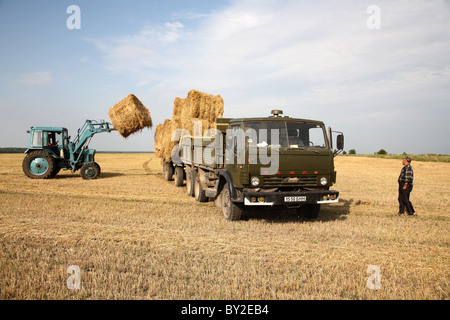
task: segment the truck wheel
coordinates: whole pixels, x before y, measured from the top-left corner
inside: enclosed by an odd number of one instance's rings
[[[231,193],[229,189],[228,183],[226,183],[223,188],[222,195],[222,207],[223,215],[225,219],[231,221],[235,221],[240,220],[244,210],[242,206],[234,203],[231,200]]]
[[[220,192],[214,200],[214,203],[215,207],[220,208],[222,208],[223,202],[222,204],[223,200],[223,192],[224,191]]]
[[[194,197],[194,188],[195,174],[196,176],[195,170],[191,169],[187,174],[186,172],[186,187],[187,193],[190,197]]]
[[[195,200],[199,202],[207,202],[208,200],[208,199],[205,194],[205,192],[202,188],[199,174],[197,174],[195,175],[194,186],[194,192]]]
[[[52,173],[54,172],[55,162],[53,158],[49,156],[45,156],[43,151],[33,151],[26,155],[23,161],[22,167],[24,172],[26,176],[32,179],[47,179],[52,177]]]
[[[182,167],[177,166],[176,168],[175,166],[175,172],[174,176],[175,186],[178,187],[182,187],[183,185],[184,175],[184,171]]]
[[[163,167],[164,177],[166,181],[172,181],[173,179],[174,170],[173,167],[170,163],[164,162]]]
[[[314,220],[312,219],[317,219],[318,215],[320,211],[320,204],[307,204],[303,205],[299,208],[297,210],[298,215],[304,218]]]
[[[90,180],[95,179],[99,176],[100,172],[100,166],[95,162],[91,162],[93,163],[88,163],[84,164],[80,170],[80,173],[83,179]]]

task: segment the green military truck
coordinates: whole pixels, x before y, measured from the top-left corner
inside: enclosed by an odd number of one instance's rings
[[[299,214],[310,219],[317,218],[321,205],[339,202],[339,191],[329,189],[336,181],[336,172],[334,166],[334,157],[343,150],[344,138],[342,133],[337,132],[337,148],[333,152],[333,140],[331,128],[327,131],[323,122],[282,116],[282,110],[273,110],[271,116],[256,118],[217,118],[217,130],[198,138],[186,135],[182,136],[173,151],[171,161],[163,163],[165,179],[169,181],[174,180],[177,187],[186,185],[187,194],[200,202],[214,201],[216,206],[222,209],[225,220],[240,220],[247,207],[275,207],[295,208]]]

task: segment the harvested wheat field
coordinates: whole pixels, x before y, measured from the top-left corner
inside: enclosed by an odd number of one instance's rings
[[[97,154],[97,161],[103,168],[99,180],[85,181],[77,174],[62,171],[53,180],[30,180],[22,173],[21,164],[24,155],[1,154],[0,174],[0,299],[279,299],[449,299],[450,245],[450,163],[413,162],[416,183],[411,197],[419,217],[397,217],[397,180],[402,160],[395,160],[340,156],[336,160],[338,183],[335,188],[341,191],[341,202],[323,208],[316,222],[299,219],[290,211],[250,213],[244,221],[230,222],[223,219],[220,211],[210,203],[198,203],[186,195],[185,188],[178,188],[163,179],[160,161],[152,154]],[[80,269],[81,290],[69,290],[67,268],[73,265]],[[381,274],[378,290],[369,289],[367,281],[371,274],[367,273],[369,266],[378,266]]]

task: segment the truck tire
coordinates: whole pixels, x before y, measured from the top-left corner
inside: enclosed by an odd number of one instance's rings
[[[31,152],[27,154],[23,161],[22,167],[24,172],[26,176],[32,179],[47,179],[52,177],[52,173],[54,172],[55,162],[54,158],[49,156],[45,156],[44,152],[39,150]]]
[[[214,203],[215,207],[220,208],[222,208],[223,196],[223,192],[220,192],[214,200]]]
[[[190,171],[186,173],[186,187],[187,193],[190,197],[194,197],[194,184],[196,172],[194,172],[196,171],[191,169]]]
[[[231,194],[228,183],[226,183],[223,188],[222,193],[222,209],[223,215],[226,220],[232,221],[236,221],[241,219],[244,210],[243,206],[232,202],[231,198]]]
[[[92,180],[97,178],[100,174],[100,166],[95,162],[91,162],[93,163],[88,163],[84,164],[80,170],[81,177],[86,180]]]
[[[182,167],[177,166],[176,168],[175,166],[174,181],[176,187],[181,187],[183,186],[184,176],[184,171]]]
[[[298,207],[297,212],[300,217],[312,220],[317,219],[318,215],[320,211],[320,204],[304,204],[306,205],[302,205],[299,209]]]
[[[173,167],[170,163],[164,162],[163,167],[164,177],[166,181],[173,181],[174,168]]]
[[[195,175],[194,186],[194,192],[195,200],[199,202],[207,202],[208,200],[208,199],[205,194],[205,192],[202,187],[200,180],[200,175],[198,174]]]

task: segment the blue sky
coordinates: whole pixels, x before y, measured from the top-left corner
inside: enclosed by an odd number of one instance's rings
[[[345,133],[347,151],[352,148],[359,153],[372,153],[382,148],[391,153],[450,153],[450,143],[446,140],[450,133],[450,1],[425,1],[419,0],[397,1],[283,1],[259,0],[223,1],[22,1],[0,0],[0,96],[2,124],[0,128],[0,147],[26,146],[28,141],[26,130],[31,126],[66,126],[73,135],[86,119],[108,120],[107,110],[132,92],[149,108],[155,126],[171,116],[175,97],[185,98],[190,89],[221,95],[225,103],[224,117],[264,116],[269,114],[271,109],[283,109],[286,116],[322,120],[334,129]],[[117,133],[96,135],[90,146],[99,150],[130,151],[152,151],[154,130],[144,130],[124,140]],[[70,5],[78,5],[81,11],[81,29],[68,30],[66,22],[70,15],[66,11]],[[368,9],[372,4],[379,8],[379,29],[369,28],[367,22],[375,16]]]

